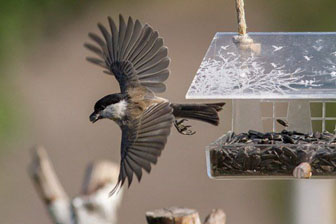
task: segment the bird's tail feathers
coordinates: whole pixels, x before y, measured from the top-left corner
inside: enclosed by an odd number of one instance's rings
[[[194,119],[206,122],[216,126],[220,123],[219,122],[218,112],[221,111],[225,103],[221,102],[222,103],[201,104],[172,104],[173,110],[174,108],[173,113],[176,118],[185,118]]]

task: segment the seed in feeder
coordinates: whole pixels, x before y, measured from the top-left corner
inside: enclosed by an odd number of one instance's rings
[[[288,127],[288,122],[284,120],[280,119],[275,120],[281,125],[285,127]]]
[[[306,179],[311,177],[312,175],[311,169],[312,171],[312,169],[310,164],[306,162],[302,163],[294,169],[293,174],[294,177],[297,178],[301,179],[304,178]]]
[[[295,144],[295,143],[294,139],[287,135],[283,135],[283,137],[282,135],[284,143]]]
[[[251,130],[247,133],[242,133],[238,135],[231,132],[221,140],[219,145],[210,150],[212,173],[215,176],[225,176],[248,175],[260,176],[271,175],[292,176],[296,167],[303,163],[310,164],[312,175],[336,175],[336,134],[332,134],[327,132],[306,134],[294,131],[283,130],[281,133],[263,133]],[[311,177],[309,173],[301,172],[298,168],[295,175],[301,178],[306,178]]]

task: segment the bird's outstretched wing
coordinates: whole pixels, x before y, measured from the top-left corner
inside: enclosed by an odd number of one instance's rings
[[[90,32],[89,36],[96,44],[85,43],[85,46],[99,57],[87,57],[87,60],[106,69],[105,73],[113,74],[119,82],[120,88],[122,93],[127,92],[128,88],[140,85],[144,86],[155,92],[164,92],[166,88],[164,82],[168,77],[170,73],[168,69],[170,61],[168,57],[168,49],[163,44],[163,39],[159,36],[158,32],[153,30],[149,25],[142,25],[138,19],[134,21],[130,16],[126,24],[122,15],[119,15],[119,30],[114,21],[108,16],[109,27],[107,30],[102,24],[98,23],[98,27],[102,34],[103,38],[98,35]]]
[[[141,117],[133,121],[131,126],[126,126],[122,127],[121,156],[120,168],[117,186],[112,190],[110,194],[115,193],[125,183],[126,177],[128,180],[128,187],[132,182],[134,172],[139,182],[142,176],[142,168],[149,173],[151,170],[151,164],[156,164],[157,160],[165,146],[174,118],[170,104],[171,103],[165,102],[163,103],[159,103],[151,106],[145,110]]]

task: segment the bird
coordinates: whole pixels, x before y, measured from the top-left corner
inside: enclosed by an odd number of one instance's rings
[[[104,72],[115,77],[120,87],[120,92],[104,96],[95,103],[93,113],[88,117],[92,123],[102,119],[108,119],[113,121],[121,128],[120,168],[117,185],[110,192],[111,196],[120,189],[127,180],[129,188],[135,175],[140,183],[144,171],[150,174],[152,164],[157,164],[157,160],[165,146],[173,123],[179,133],[186,135],[192,135],[196,133],[189,128],[192,126],[183,124],[189,119],[196,119],[217,126],[219,122],[218,112],[222,110],[225,102],[206,104],[182,104],[172,103],[167,99],[156,96],[156,93],[163,93],[166,89],[164,82],[170,74],[169,65],[168,49],[157,31],[147,24],[143,25],[138,19],[134,20],[131,16],[126,22],[124,18],[120,13],[119,18],[119,29],[112,18],[108,16],[108,29],[99,22],[97,26],[101,34],[89,33],[90,42],[83,43],[85,47],[95,54],[95,57],[86,57],[89,62],[104,68]]]

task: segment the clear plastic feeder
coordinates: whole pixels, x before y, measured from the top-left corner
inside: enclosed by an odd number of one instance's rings
[[[235,43],[234,39],[235,33],[217,33],[214,38],[186,95],[186,99],[331,99],[335,100],[336,86],[336,33],[248,33],[254,42],[247,46],[245,46]]]
[[[246,177],[259,178],[267,177],[278,178],[291,178],[297,167],[304,163],[308,164],[311,171],[312,177],[336,177],[336,152],[334,131],[336,123],[336,33],[248,33],[253,41],[248,44],[237,43],[235,37],[236,33],[217,33],[214,38],[186,95],[186,99],[221,99],[232,100],[232,129],[237,135],[247,135],[246,142],[231,142],[226,140],[231,132],[217,140],[206,148],[208,172],[210,177],[221,178]],[[263,144],[262,138],[269,138],[262,135],[278,135],[278,140],[266,139]],[[276,120],[284,120],[288,125],[282,126]],[[255,130],[257,137],[249,134],[249,130]],[[305,135],[305,139],[301,141],[299,136],[293,134]],[[269,113],[265,115],[265,105],[269,107]],[[258,140],[258,133],[262,136]],[[283,138],[287,139],[290,143],[286,142]],[[291,140],[286,138],[295,138]]]

